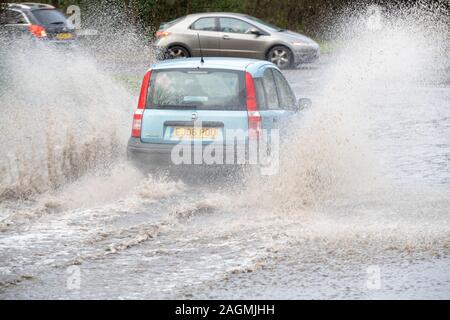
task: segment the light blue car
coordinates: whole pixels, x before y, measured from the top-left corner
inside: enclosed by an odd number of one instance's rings
[[[282,129],[288,119],[310,103],[309,99],[297,100],[290,86],[278,67],[267,61],[237,58],[188,58],[164,61],[154,64],[146,74],[142,84],[138,107],[133,117],[132,134],[127,147],[128,158],[138,164],[148,168],[170,167],[176,165],[201,165],[246,164],[249,160],[249,150],[253,142],[259,143],[263,140],[268,141],[274,129]],[[203,157],[197,157],[196,151],[202,153]]]

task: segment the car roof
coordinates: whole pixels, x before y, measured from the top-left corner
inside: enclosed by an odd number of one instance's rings
[[[51,5],[48,4],[38,3],[24,2],[26,3],[5,3],[4,6],[11,9],[33,10],[36,9],[55,9],[55,7]]]
[[[204,63],[202,63],[200,57],[196,57],[194,58],[187,58],[168,60],[163,61],[153,64],[151,67],[152,70],[175,69],[193,68],[206,69],[218,69],[242,71],[247,71],[255,75],[258,69],[265,65],[276,66],[271,63],[267,61],[261,60],[241,58],[233,58],[211,57],[204,57]]]
[[[231,16],[244,17],[248,16],[246,14],[229,12],[206,12],[202,13],[196,13],[187,15],[187,17],[191,18],[198,17],[220,16]]]

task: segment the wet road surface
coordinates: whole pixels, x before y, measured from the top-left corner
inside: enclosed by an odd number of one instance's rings
[[[314,102],[313,108],[304,112],[293,130],[294,143],[284,155],[279,175],[272,177],[252,177],[224,183],[191,184],[171,178],[146,177],[120,157],[106,175],[89,174],[55,191],[45,193],[27,201],[7,200],[1,201],[0,264],[0,299],[96,298],[117,299],[207,298],[336,298],[369,299],[429,298],[448,299],[450,295],[450,92],[450,82],[411,83],[391,81],[388,86],[377,77],[356,80],[341,71],[346,65],[337,61],[339,57],[325,55],[318,63],[284,72],[298,97],[310,97]],[[362,74],[357,64],[352,74]]]

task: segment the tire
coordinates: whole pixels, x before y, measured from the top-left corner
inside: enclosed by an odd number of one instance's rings
[[[189,51],[185,48],[181,46],[175,45],[177,46],[172,46],[167,49],[167,54],[166,52],[167,59],[187,58],[191,56],[190,55]]]
[[[291,68],[294,64],[293,54],[292,53],[290,49],[284,46],[275,46],[269,51],[267,55],[267,59],[268,61],[273,63],[279,67],[281,69],[287,69]]]

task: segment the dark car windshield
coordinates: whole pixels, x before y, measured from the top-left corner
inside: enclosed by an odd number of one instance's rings
[[[161,109],[191,109],[193,108],[201,110],[245,110],[245,99],[244,76],[243,72],[228,70],[206,70],[191,69],[187,70],[161,70],[153,71],[149,93],[150,108]]]
[[[257,18],[252,16],[246,16],[247,19],[251,20],[260,24],[268,28],[272,31],[280,32],[285,30],[283,29],[271,24]]]
[[[40,10],[36,10],[32,11],[33,16],[34,15],[41,25],[48,27],[49,26],[57,25],[61,25],[65,26],[69,28],[73,28],[73,24],[60,12],[56,10],[52,9],[38,9]]]

